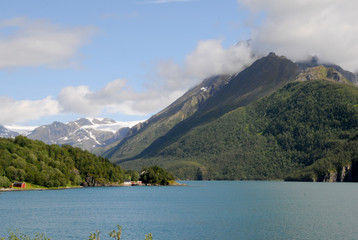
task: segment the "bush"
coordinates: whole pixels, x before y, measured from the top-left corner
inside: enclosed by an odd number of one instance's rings
[[[169,185],[169,182],[175,180],[173,175],[169,173],[165,170],[158,166],[150,166],[152,167],[147,167],[143,168],[140,175],[140,179],[144,184],[159,185]]]
[[[25,234],[21,233],[18,231],[14,232],[10,231],[9,233],[9,237],[7,239],[12,240],[50,240],[50,238],[47,238],[44,234],[36,233],[34,238],[32,238]],[[0,240],[6,240],[6,238],[1,237]]]
[[[9,179],[5,176],[1,176],[3,177],[0,177],[0,188],[7,188],[9,187],[11,183]]]

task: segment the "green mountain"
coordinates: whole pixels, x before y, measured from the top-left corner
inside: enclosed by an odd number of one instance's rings
[[[227,78],[224,85],[220,85],[213,94],[196,106],[195,111],[170,126],[166,125],[166,130],[159,135],[153,134],[151,139],[145,145],[138,145],[133,139],[143,139],[143,131],[139,131],[128,137],[113,149],[110,156],[112,161],[119,163],[127,168],[137,169],[147,165],[158,165],[167,169],[180,179],[273,179],[334,181],[355,180],[355,162],[358,155],[357,149],[358,129],[358,90],[343,74],[348,75],[336,67],[315,66],[303,67],[283,57],[279,57],[272,53],[266,57],[260,59],[238,74]],[[125,147],[132,150],[133,155],[125,155]],[[146,127],[146,132],[154,129],[149,122]],[[169,119],[162,115],[162,122]],[[174,108],[168,107],[167,112]]]
[[[193,127],[202,124],[218,117],[233,109],[258,99],[282,86],[288,81],[289,77],[295,74],[298,70],[298,66],[285,58],[276,56],[272,52],[270,55],[256,62],[250,67],[246,69],[239,74],[232,76],[215,76],[207,79],[197,86],[190,90],[176,101],[165,109],[152,117],[147,121],[132,128],[126,138],[122,140],[119,144],[105,152],[104,156],[109,158],[114,162],[121,163],[131,159],[136,158],[144,153],[153,150],[146,150],[149,148],[153,148],[160,143],[174,140],[173,135],[181,135],[188,131]]]

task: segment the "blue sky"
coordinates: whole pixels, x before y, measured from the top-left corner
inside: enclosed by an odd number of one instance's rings
[[[294,60],[301,60],[316,55],[324,61],[336,62],[349,70],[356,71],[358,32],[356,24],[357,19],[355,12],[357,5],[353,0],[336,1],[330,0],[318,0],[314,2],[303,0],[282,1],[278,0],[259,1],[255,0],[105,0],[47,1],[43,0],[23,1],[4,1],[0,10],[0,113],[0,124],[42,125],[58,121],[70,121],[80,117],[108,117],[121,121],[129,121],[145,119],[167,106],[191,87],[213,74],[231,74],[239,71],[256,59],[252,55],[261,56],[273,51],[289,57]]]

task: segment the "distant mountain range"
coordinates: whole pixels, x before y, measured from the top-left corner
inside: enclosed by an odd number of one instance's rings
[[[7,128],[2,125],[0,125],[0,137],[3,138],[12,138],[18,135],[19,135],[19,133],[15,131],[11,131],[11,130]]]
[[[14,137],[18,135],[23,135],[34,140],[40,140],[48,144],[56,144],[61,145],[65,144],[91,151],[99,147],[104,147],[122,139],[128,132],[130,128],[138,122],[120,122],[107,118],[82,118],[68,123],[56,122],[51,123],[53,124],[36,127],[7,126],[9,127],[0,126],[0,137],[7,138]]]
[[[139,170],[142,166],[159,165],[174,173],[179,179],[290,179],[316,181],[344,181],[354,180],[358,174],[358,137],[358,100],[357,75],[347,71],[334,64],[321,64],[316,61],[296,63],[282,56],[272,53],[258,60],[239,73],[232,75],[213,76],[192,89],[162,111],[145,121],[131,128],[126,137],[105,152],[104,156],[126,168]]]

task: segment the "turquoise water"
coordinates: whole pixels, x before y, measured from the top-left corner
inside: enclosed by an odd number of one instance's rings
[[[122,240],[144,239],[145,234],[152,233],[155,239],[161,240],[180,239],[184,240],[199,239],[214,239],[218,240],[235,239],[358,239],[358,185],[353,183],[317,183],[214,181],[212,182],[185,182],[190,186],[166,187],[118,187],[41,191],[7,192],[0,193],[0,236],[6,236],[9,229],[15,229],[28,234],[42,232],[52,239],[88,239],[90,232],[101,231],[101,240],[109,239],[108,234],[118,224],[122,226]]]

